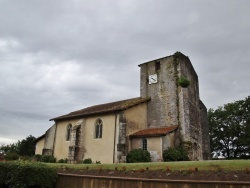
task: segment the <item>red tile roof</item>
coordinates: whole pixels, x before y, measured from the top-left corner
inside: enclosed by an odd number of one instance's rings
[[[102,104],[89,107],[76,111],[72,112],[68,114],[57,117],[50,119],[50,121],[53,120],[57,120],[68,119],[78,117],[82,117],[86,116],[99,114],[108,113],[125,110],[126,109],[142,103],[146,102],[150,100],[150,98],[146,98],[138,97],[139,98],[134,98],[110,103]]]
[[[179,127],[177,126],[169,126],[169,127],[153,128],[145,129],[137,132],[131,135],[130,134],[130,138],[139,137],[153,137],[164,136],[169,133],[176,130]]]

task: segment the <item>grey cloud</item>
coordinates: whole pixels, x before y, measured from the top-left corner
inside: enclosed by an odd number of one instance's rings
[[[53,123],[48,121],[51,118],[92,105],[139,96],[139,69],[138,64],[181,51],[190,58],[199,77],[201,98],[208,108],[215,108],[229,102],[246,97],[250,92],[248,86],[250,63],[250,40],[248,36],[250,32],[249,11],[250,2],[246,0],[238,1],[229,0],[215,1],[204,1],[194,0],[190,1],[172,0],[168,1],[160,0],[156,1],[144,0],[134,1],[130,0],[108,1],[97,0],[84,2],[76,0],[70,2],[65,0],[45,1],[36,0],[16,1],[2,0],[0,4],[0,97],[0,137],[6,136],[10,138],[19,139],[24,138],[30,134],[38,136],[44,132]]]

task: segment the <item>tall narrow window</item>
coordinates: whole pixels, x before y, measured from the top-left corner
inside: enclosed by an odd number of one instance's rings
[[[102,130],[103,124],[101,119],[97,119],[95,126],[95,138],[102,138]]]
[[[69,141],[71,137],[71,134],[72,124],[68,124],[67,126],[66,133],[66,141]]]
[[[160,68],[160,61],[156,61],[155,64],[155,71],[158,71]]]
[[[142,141],[142,148],[143,150],[147,150],[147,139],[143,138]]]

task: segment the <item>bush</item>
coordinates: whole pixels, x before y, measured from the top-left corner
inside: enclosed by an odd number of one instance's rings
[[[175,148],[171,148],[171,147],[166,150],[164,150],[163,155],[163,160],[166,161],[187,161],[189,160],[187,151],[183,148],[181,147]]]
[[[47,188],[51,188],[55,187],[56,182],[57,178],[57,173],[56,169],[50,168],[40,163],[35,163],[23,161],[15,161],[17,162],[0,163],[0,187],[22,188],[26,187]]]
[[[42,155],[38,154],[37,154],[33,156],[33,159],[36,161],[41,161],[41,159]]]
[[[92,164],[92,159],[90,158],[85,159],[83,160],[83,164]]]
[[[190,81],[184,76],[181,76],[178,80],[178,85],[180,85],[180,86],[185,88],[189,86],[190,85]]]
[[[62,159],[58,160],[58,163],[67,163],[68,161],[68,159],[66,158],[64,159]]]
[[[250,159],[250,155],[242,155],[241,154],[240,159]]]
[[[7,160],[15,160],[19,159],[19,155],[16,153],[10,152],[12,153],[7,153],[4,158]]]
[[[55,163],[56,162],[56,158],[54,156],[50,155],[42,155],[40,159],[41,162],[50,163]]]
[[[131,163],[144,162],[149,162],[151,161],[150,154],[147,150],[138,149],[134,149],[132,150],[128,153],[128,154],[126,158],[127,159],[127,163]]]

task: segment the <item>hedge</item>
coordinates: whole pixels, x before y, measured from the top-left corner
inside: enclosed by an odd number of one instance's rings
[[[51,168],[40,163],[36,163],[23,161],[17,161],[13,162],[0,162],[0,187],[13,188],[26,188],[24,187],[33,188],[51,188],[55,187],[57,179],[57,173],[56,169]]]

